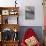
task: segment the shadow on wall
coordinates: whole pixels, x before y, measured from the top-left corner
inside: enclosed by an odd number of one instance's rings
[[[20,29],[19,35],[20,43],[22,39],[24,35],[24,34],[28,28],[32,28],[34,31],[35,32],[36,32],[38,38],[41,43],[43,43],[43,33],[42,26],[21,26]]]

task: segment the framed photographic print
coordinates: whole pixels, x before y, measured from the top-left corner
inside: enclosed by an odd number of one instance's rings
[[[9,15],[9,10],[2,10],[2,15]]]
[[[32,6],[25,6],[25,19],[28,20],[33,20],[35,16],[35,8]]]

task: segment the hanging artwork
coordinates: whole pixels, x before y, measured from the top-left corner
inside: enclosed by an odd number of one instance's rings
[[[34,19],[35,15],[35,8],[32,6],[26,6],[25,9],[25,19]]]

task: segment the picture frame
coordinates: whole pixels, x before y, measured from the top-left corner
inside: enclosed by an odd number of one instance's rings
[[[9,15],[9,10],[2,10],[2,15]]]
[[[35,14],[35,7],[33,6],[25,6],[25,19],[28,20],[34,20]]]

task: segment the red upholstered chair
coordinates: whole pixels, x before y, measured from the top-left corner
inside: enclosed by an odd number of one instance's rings
[[[22,39],[21,46],[27,46],[27,43],[26,45],[25,40],[33,36],[37,39],[36,37],[37,37],[36,33],[34,32],[32,28],[31,28],[27,29],[27,31],[25,33],[24,37]],[[41,45],[38,40],[36,41],[38,41],[36,45],[33,46],[41,46]]]

